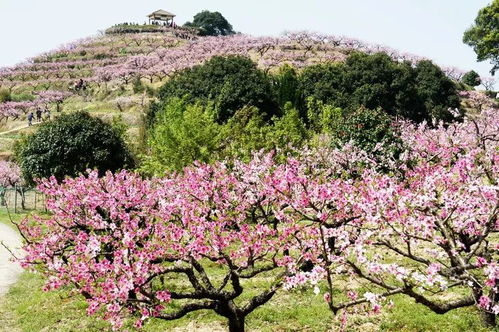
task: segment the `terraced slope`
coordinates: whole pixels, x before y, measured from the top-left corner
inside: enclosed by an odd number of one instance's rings
[[[286,63],[301,68],[310,64],[343,61],[353,50],[369,53],[385,52],[398,61],[418,62],[423,58],[391,49],[380,45],[372,45],[350,38],[301,32],[289,33],[277,38],[238,35],[227,37],[197,37],[188,31],[164,28],[160,31],[142,32],[118,33],[114,30],[109,34],[83,39],[38,56],[16,66],[0,69],[0,91],[10,94],[12,101],[0,101],[0,132],[5,132],[0,138],[0,157],[8,158],[14,142],[25,129],[26,115],[39,109],[48,109],[54,117],[62,111],[86,110],[98,116],[108,119],[120,114],[131,127],[131,135],[137,135],[142,124],[142,114],[153,96],[152,91],[178,71],[199,64],[216,55],[248,55],[267,71]],[[455,68],[445,68],[445,72],[457,81],[464,73]]]

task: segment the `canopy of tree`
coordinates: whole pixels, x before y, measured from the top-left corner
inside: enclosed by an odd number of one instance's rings
[[[414,66],[407,62],[399,63],[383,53],[369,55],[362,53],[352,53],[344,63],[324,64],[307,67],[300,73],[287,64],[274,73],[264,73],[248,58],[240,56],[215,57],[203,64],[180,72],[166,83],[159,91],[159,101],[151,106],[149,146],[151,153],[145,160],[141,170],[146,174],[163,174],[168,170],[180,170],[197,160],[208,163],[227,158],[249,159],[254,151],[279,149],[281,153],[291,144],[299,147],[309,138],[326,133],[333,138],[332,142],[338,147],[350,142],[362,149],[371,152],[383,150],[377,154],[380,159],[397,155],[400,149],[398,134],[391,124],[394,116],[418,122],[435,119],[446,122],[456,119],[448,108],[459,108],[459,99],[454,82],[447,78],[440,68],[429,61],[421,61]]]
[[[369,55],[362,53],[352,53],[345,63],[340,63],[311,66],[305,69],[300,78],[300,88],[305,99],[312,97],[316,100],[344,109],[355,110],[361,106],[371,109],[381,108],[391,115],[398,116],[419,122],[433,118],[446,121],[453,120],[448,108],[459,108],[459,98],[453,82],[447,78],[440,68],[429,61],[420,61],[415,67],[406,62],[400,63],[394,61],[384,53]]]
[[[193,22],[188,22],[183,26],[198,28],[201,36],[223,36],[230,35],[235,33],[232,26],[220,12],[212,12],[205,10],[194,16]]]
[[[464,33],[463,42],[472,47],[477,55],[477,60],[479,61],[490,60],[493,66],[490,72],[494,75],[495,71],[499,68],[499,0],[494,0],[490,5],[480,10],[475,20],[475,24]]]
[[[246,57],[238,56],[217,57],[208,61],[204,64],[185,70],[165,84],[161,89],[159,93],[160,100],[165,101],[172,97],[187,97],[189,101],[213,101],[215,105],[216,119],[221,123],[225,122],[238,110],[246,106],[256,106],[270,117],[278,111],[278,107],[274,99],[271,83],[263,71],[257,68],[256,64]]]
[[[269,151],[277,149],[283,152],[291,145],[298,148],[309,136],[309,132],[296,110],[288,107],[281,117],[274,116],[270,121],[264,118],[258,108],[249,106],[239,110],[224,124],[217,123],[214,117],[215,112],[212,105],[189,104],[186,99],[171,98],[164,104],[163,108],[157,115],[153,126],[150,131],[148,143],[151,152],[145,159],[141,167],[142,173],[150,175],[163,175],[165,171],[181,170],[195,161],[210,163],[219,160],[236,157],[243,160],[250,160],[254,152],[262,150]]]
[[[463,76],[461,81],[466,84],[472,87],[473,87],[477,86],[481,84],[481,80],[480,76],[476,71],[472,70],[468,72]]]

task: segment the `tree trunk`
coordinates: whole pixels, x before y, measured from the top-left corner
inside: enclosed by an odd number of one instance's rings
[[[23,187],[17,187],[17,191],[16,196],[18,192],[21,198],[21,208],[22,210],[26,210],[25,205],[25,192]]]
[[[239,316],[235,315],[235,316],[228,318],[229,322],[229,332],[244,332],[245,328],[244,324],[245,320],[244,316]]]
[[[236,306],[232,300],[228,301],[220,304],[215,310],[216,313],[226,318],[227,318],[229,327],[229,332],[244,332],[245,328],[244,324],[245,322],[245,314]]]
[[[493,313],[489,312],[481,311],[481,315],[483,323],[488,327],[492,327],[493,328],[497,326],[496,317],[497,316]]]
[[[490,312],[484,311],[485,310],[480,310],[480,314],[482,319],[483,324],[488,327],[492,327],[493,328],[497,326],[496,321],[496,315]],[[474,290],[473,294],[475,298],[475,299],[479,299],[483,294],[482,290],[478,288]],[[495,296],[492,296],[492,301],[493,303],[497,301],[498,300],[497,295],[496,293]],[[495,285],[497,287],[499,283],[497,279]]]

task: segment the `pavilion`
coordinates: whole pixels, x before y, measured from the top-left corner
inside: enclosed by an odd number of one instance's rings
[[[173,24],[173,20],[176,15],[172,13],[160,9],[148,15],[149,20],[149,24],[160,21],[162,22],[166,22],[166,25],[171,25]]]

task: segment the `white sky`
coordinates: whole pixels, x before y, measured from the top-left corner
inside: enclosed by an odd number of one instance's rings
[[[491,0],[282,0],[254,0],[250,1],[208,0],[201,1],[185,0],[157,1],[153,0],[0,0],[0,67],[15,64],[27,58],[55,48],[61,44],[92,35],[114,24],[127,21],[143,23],[150,12],[161,8],[177,14],[176,23],[182,24],[203,9],[221,12],[238,31],[254,35],[278,35],[287,30],[307,30],[352,37],[389,46],[396,49],[427,57],[442,65],[459,67],[464,70],[475,70],[484,76],[491,76],[487,73],[492,66],[487,63],[477,63],[473,50],[462,42],[462,34],[473,22],[479,9],[487,5]]]

